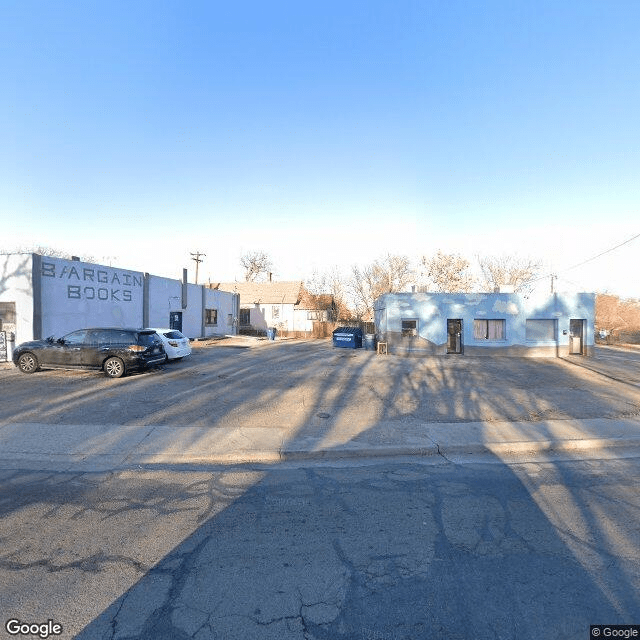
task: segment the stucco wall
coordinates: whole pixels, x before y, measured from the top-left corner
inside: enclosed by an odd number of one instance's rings
[[[203,337],[203,298],[209,307],[218,309],[218,325],[205,327],[204,335],[235,333],[236,329],[229,319],[237,316],[237,296],[231,293],[210,290],[200,285],[187,284],[187,307],[182,309],[182,282],[120,268],[30,254],[0,256],[0,301],[16,303],[16,343],[49,336],[60,336],[80,328],[116,326],[137,328],[144,326],[169,327],[169,311],[181,311],[183,315],[183,332],[190,338]]]
[[[40,276],[42,328],[42,337],[53,335],[59,336],[80,328],[113,326],[122,327],[141,327],[143,322],[143,297],[144,275],[140,272],[57,258],[42,257],[39,274],[34,273],[34,278]]]
[[[149,303],[148,326],[153,327],[162,328],[169,327],[170,317],[170,312],[174,311],[183,312],[182,305],[182,284],[179,280],[149,275],[148,277],[149,287]],[[184,328],[184,318],[183,320],[183,330]]]
[[[205,302],[205,309],[218,309],[217,325],[204,325],[204,336],[221,335],[228,335],[237,333],[237,318],[238,312],[237,307],[239,300],[239,294],[232,293],[204,288]],[[233,323],[235,318],[236,324]]]
[[[155,276],[149,276],[149,327],[169,327],[170,319],[170,312],[182,312],[182,333],[191,339],[206,336],[230,334],[237,332],[233,323],[234,313],[234,294],[232,293],[209,289],[201,285],[187,284],[186,307],[182,309],[182,293],[183,285],[181,281]],[[204,309],[217,309],[217,325],[205,325]],[[203,291],[204,293],[204,308],[203,305]]]
[[[525,298],[516,294],[458,294],[400,293],[381,296],[375,303],[375,320],[378,339],[388,343],[390,351],[439,354],[447,353],[447,319],[462,319],[462,332],[463,352],[468,355],[515,355],[547,356],[564,355],[569,352],[570,338],[569,325],[572,318],[585,320],[583,344],[585,355],[590,352],[594,343],[593,323],[594,319],[595,294],[589,293],[568,294]],[[500,340],[481,340],[474,337],[474,319],[505,320],[505,337]],[[555,338],[551,340],[527,340],[526,319],[555,320]],[[402,320],[417,320],[417,336],[402,336]]]
[[[15,254],[11,255],[0,255],[0,301],[16,303],[16,319],[15,328],[4,324],[4,330],[8,333],[12,331],[15,333],[15,344],[33,339],[33,298],[32,275],[32,254]]]
[[[276,304],[270,304],[242,305],[243,309],[250,308],[250,324],[254,329],[265,330],[269,327],[278,327],[284,330],[293,330],[294,322],[294,304]],[[274,307],[279,311],[277,317],[274,316]]]

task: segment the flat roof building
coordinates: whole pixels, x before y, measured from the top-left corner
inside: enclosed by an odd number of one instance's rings
[[[6,334],[8,342],[16,344],[53,335],[58,337],[75,330],[88,327],[167,327],[179,330],[191,339],[221,334],[237,334],[239,307],[239,296],[233,293],[209,289],[205,286],[187,283],[185,269],[182,280],[166,278],[128,269],[40,255],[35,253],[0,254],[0,330]]]
[[[512,293],[390,293],[379,296],[374,305],[376,335],[379,342],[387,342],[388,353],[536,356],[546,357],[572,354],[591,355],[594,343],[595,293],[562,294],[528,297]]]

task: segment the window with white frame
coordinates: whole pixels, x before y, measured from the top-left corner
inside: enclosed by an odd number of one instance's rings
[[[498,341],[505,340],[505,325],[506,323],[504,319],[474,319],[474,339],[479,341],[483,340],[494,341]]]
[[[243,326],[250,325],[250,309],[240,309],[239,323]]]
[[[279,319],[280,317],[280,306],[278,305],[273,305],[272,308],[272,319]]]
[[[555,319],[526,319],[526,341],[554,341],[556,338],[556,323]]]

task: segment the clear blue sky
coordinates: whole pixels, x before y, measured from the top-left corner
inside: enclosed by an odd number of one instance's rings
[[[189,250],[208,254],[201,273],[219,281],[242,275],[237,257],[245,250],[263,249],[272,255],[279,279],[304,278],[314,269],[371,261],[387,252],[416,256],[441,249],[473,255],[504,253],[540,256],[559,271],[640,233],[640,69],[640,2],[594,1],[326,2],[32,2],[22,0],[4,3],[0,32],[0,133],[0,250],[20,245],[44,244],[112,260],[121,266],[174,277],[190,266]],[[581,288],[600,288],[640,297],[640,239],[566,276]],[[624,280],[630,264],[635,280]]]

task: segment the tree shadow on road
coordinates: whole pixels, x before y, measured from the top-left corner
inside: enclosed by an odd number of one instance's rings
[[[625,522],[638,520],[638,497],[631,485],[622,489],[629,502],[622,503],[597,462],[582,487],[567,466],[551,463],[537,469],[503,463],[474,467],[448,463],[427,467],[407,462],[378,467],[289,468],[286,464],[219,471],[187,469],[201,475],[193,482],[178,478],[180,472],[154,464],[152,455],[141,470],[112,473],[108,491],[101,475],[79,474],[56,494],[46,494],[47,478],[30,478],[29,490],[15,492],[21,476],[3,478],[2,514],[6,532],[0,568],[36,594],[44,588],[61,590],[67,604],[89,587],[95,594],[95,613],[69,617],[68,608],[44,613],[45,617],[58,617],[81,638],[404,638],[585,637],[590,622],[636,622],[640,618],[638,540],[623,533]],[[20,412],[3,412],[3,421],[26,422],[35,414],[54,422],[77,424],[77,415],[88,415],[97,425],[174,425],[182,447],[193,449],[203,444],[196,432],[185,437],[184,425],[269,428],[286,423],[286,447],[332,448],[362,437],[379,442],[417,431],[423,423],[441,422],[451,428],[468,420],[523,421],[523,440],[527,429],[548,430],[546,419],[639,412],[638,392],[595,383],[588,375],[553,360],[523,362],[519,359],[377,358],[373,353],[333,350],[322,340],[269,346],[258,353],[223,353],[118,383],[42,376],[60,387],[60,397],[47,407],[39,405],[38,396]],[[34,549],[16,542],[16,536],[28,537],[27,510],[71,510],[70,526],[34,534],[47,542]],[[81,523],[95,536],[91,550],[77,546],[78,559],[69,558],[66,534]],[[81,579],[59,580],[73,570],[80,571]],[[61,555],[57,560],[46,550],[58,544]]]

